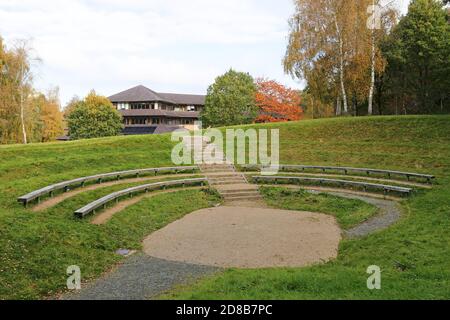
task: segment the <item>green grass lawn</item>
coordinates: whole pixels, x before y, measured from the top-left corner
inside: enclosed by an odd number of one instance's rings
[[[409,117],[355,118],[308,121],[297,123],[266,125],[267,129],[280,127],[281,151],[281,162],[289,164],[336,165],[412,171],[435,174],[438,182],[432,190],[420,193],[402,203],[403,215],[401,221],[387,230],[356,240],[345,240],[341,243],[338,259],[330,263],[304,268],[268,269],[260,270],[228,270],[222,274],[208,278],[190,287],[177,289],[164,297],[176,299],[450,299],[450,116],[437,117]],[[366,271],[369,265],[379,265],[382,270],[382,289],[373,291],[366,289],[367,276]]]
[[[402,203],[404,214],[400,222],[389,229],[359,240],[346,240],[341,243],[338,259],[325,265],[296,269],[230,270],[189,287],[179,289],[170,294],[170,298],[241,299],[303,299],[343,299],[450,298],[450,116],[388,117],[329,119],[259,126],[280,129],[281,149],[281,162],[289,164],[339,165],[404,170],[435,174],[438,184],[431,190],[422,192]],[[158,136],[124,137],[24,146],[0,146],[0,289],[0,299],[15,298],[43,298],[64,288],[67,265],[80,264],[84,280],[96,277],[121,259],[113,253],[119,247],[138,248],[144,236],[189,212],[209,206],[217,200],[216,196],[197,191],[187,191],[146,199],[115,216],[107,225],[99,227],[73,218],[72,211],[119,186],[96,190],[78,195],[44,212],[35,213],[20,206],[15,200],[18,196],[55,182],[88,175],[119,170],[172,165],[170,158],[173,144],[168,135]],[[367,267],[375,264],[382,268],[382,290],[370,291],[366,289]]]
[[[337,221],[343,230],[347,230],[365,221],[377,213],[377,208],[363,201],[355,199],[349,199],[323,193],[319,194],[313,194],[304,190],[295,190],[279,187],[262,187],[260,191],[267,203],[273,207],[291,210],[317,212],[329,214],[335,216]]]

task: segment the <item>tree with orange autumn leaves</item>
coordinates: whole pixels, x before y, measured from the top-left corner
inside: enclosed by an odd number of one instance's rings
[[[274,122],[297,121],[302,119],[303,115],[303,111],[301,107],[301,97],[298,91],[288,88],[273,80],[263,79],[261,78],[256,80],[257,89],[256,98],[256,104],[260,109],[260,113],[255,122]]]

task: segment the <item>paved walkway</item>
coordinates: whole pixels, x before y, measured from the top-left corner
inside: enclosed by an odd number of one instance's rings
[[[377,215],[357,226],[344,232],[348,238],[354,238],[366,236],[375,232],[380,231],[386,229],[398,221],[401,217],[401,212],[397,201],[387,200],[362,196],[354,195],[347,193],[332,192],[331,194],[341,197],[352,199],[357,199],[373,205],[377,207],[379,211]]]
[[[84,288],[80,292],[73,294],[66,294],[60,299],[67,300],[142,300],[154,298],[162,294],[177,285],[188,283],[202,277],[213,274],[221,269],[208,266],[204,266],[163,260],[155,258],[142,254],[137,254],[130,257],[114,271]]]
[[[334,216],[319,213],[263,208],[233,207],[223,206],[199,210],[188,215],[149,235],[144,241],[144,252],[150,256],[172,261],[176,261],[228,268],[263,268],[286,267],[302,267],[331,260],[337,257],[339,243],[341,239],[341,230]]]
[[[259,192],[259,187],[248,183],[244,173],[238,172],[231,161],[228,160],[223,152],[216,154],[214,158],[221,161],[223,163],[215,164],[207,164],[214,162],[210,160],[210,155],[206,152],[208,147],[212,147],[215,145],[203,143],[202,157],[195,159],[203,162],[200,166],[201,172],[205,175],[208,180],[209,184],[219,192],[223,198],[225,206],[253,207],[262,208],[267,208],[266,204]]]

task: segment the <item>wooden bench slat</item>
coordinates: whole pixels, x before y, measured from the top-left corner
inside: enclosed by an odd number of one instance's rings
[[[107,173],[84,177],[79,178],[58,183],[36,190],[20,197],[17,200],[25,205],[29,202],[35,199],[48,194],[51,192],[64,189],[77,184],[82,184],[96,180],[100,181],[103,179],[130,176],[138,174],[158,173],[165,172],[169,172],[173,171],[177,174],[184,171],[199,170],[199,166],[184,166],[180,167],[173,167],[151,168],[122,171]]]
[[[300,181],[311,182],[326,183],[330,183],[355,186],[368,187],[385,190],[386,191],[392,191],[409,194],[412,192],[412,188],[408,188],[381,184],[369,183],[354,181],[334,179],[316,178],[299,177],[277,176],[255,176],[251,177],[257,182],[260,182],[261,180],[270,181],[287,180],[287,181],[291,180]]]
[[[373,169],[367,168],[340,167],[334,166],[323,166],[301,165],[280,165],[280,170],[291,169],[296,169],[301,170],[305,169],[326,170],[331,170],[349,172],[363,172],[389,174],[396,175],[400,175],[408,177],[413,177],[424,178],[428,180],[435,179],[434,175],[416,173],[408,172],[404,172],[392,170]],[[261,169],[264,167],[260,165],[243,165],[242,167],[246,169],[256,168],[257,169]]]
[[[83,217],[89,214],[95,210],[105,205],[110,202],[125,196],[140,192],[159,189],[163,187],[178,186],[194,185],[203,184],[207,182],[207,178],[196,178],[194,179],[189,179],[160,182],[133,187],[122,190],[115,192],[96,200],[81,208],[75,211],[74,214],[78,217]]]

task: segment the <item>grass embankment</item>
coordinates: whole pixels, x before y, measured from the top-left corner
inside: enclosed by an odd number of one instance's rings
[[[357,225],[365,221],[377,213],[377,208],[374,206],[360,200],[343,198],[324,193],[320,194],[313,194],[304,190],[295,190],[279,187],[262,187],[260,190],[267,203],[271,206],[288,210],[319,212],[335,216],[341,228],[345,230]]]
[[[345,240],[341,243],[338,259],[327,264],[300,269],[229,270],[222,274],[202,281],[192,287],[179,289],[167,297],[171,298],[204,299],[430,299],[450,299],[450,116],[432,116],[428,117],[397,117],[332,119],[262,126],[268,128],[280,128],[281,152],[281,162],[288,164],[332,165],[404,170],[435,174],[438,182],[431,190],[421,193],[401,203],[404,214],[400,222],[388,229],[362,239]],[[382,270],[382,289],[371,291],[366,288],[367,276],[366,271],[369,265],[379,265]]]
[[[190,288],[175,292],[171,297],[178,298],[400,298],[450,298],[450,222],[450,116],[440,117],[394,117],[321,120],[263,126],[269,128],[279,128],[281,140],[281,162],[295,164],[342,165],[405,170],[436,174],[439,183],[433,189],[403,202],[404,216],[399,223],[387,230],[363,239],[342,242],[338,259],[325,265],[301,269],[230,270],[216,277],[202,281]],[[121,258],[113,253],[120,247],[137,248],[145,235],[184,214],[206,206],[217,200],[215,196],[196,191],[187,191],[146,199],[115,216],[104,226],[92,226],[88,220],[78,221],[72,217],[73,210],[117,188],[100,189],[78,195],[42,212],[34,213],[21,207],[16,201],[17,196],[52,183],[88,175],[119,170],[172,165],[170,136],[122,137],[76,142],[22,146],[0,146],[0,298],[38,298],[51,294],[65,286],[67,266],[75,264],[81,266],[83,280],[98,276]],[[374,264],[379,265],[383,270],[382,291],[369,291],[366,287],[366,268]]]
[[[17,196],[52,183],[87,175],[121,170],[150,167],[171,166],[170,154],[172,147],[169,136],[154,136],[150,137],[123,137],[74,142],[21,146],[0,146],[0,299],[13,298],[40,298],[53,294],[58,290],[64,289],[66,278],[66,268],[71,265],[81,266],[83,281],[99,276],[122,258],[114,253],[118,248],[139,249],[143,238],[152,232],[192,211],[210,206],[218,201],[216,196],[199,191],[185,191],[148,198],[116,215],[106,224],[102,226],[90,225],[89,219],[79,220],[73,217],[74,210],[102,196],[124,188],[136,185],[136,183],[127,183],[85,192],[68,199],[56,206],[43,211],[34,213],[21,207],[16,201]],[[157,181],[167,180],[163,174]]]

